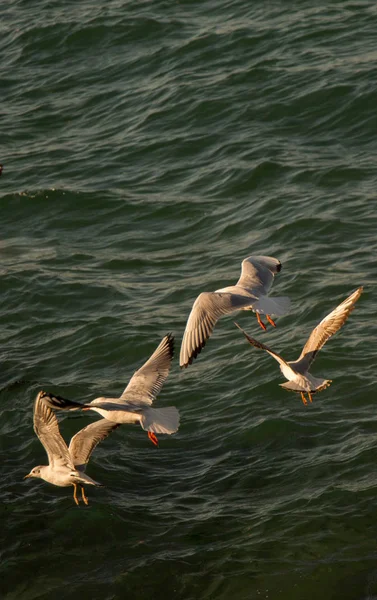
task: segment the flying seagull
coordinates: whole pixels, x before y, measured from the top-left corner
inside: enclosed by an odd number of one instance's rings
[[[288,390],[300,393],[303,403],[308,404],[304,393],[307,393],[310,402],[312,402],[312,394],[323,390],[331,384],[331,380],[315,377],[309,373],[310,367],[316,356],[318,351],[322,348],[328,339],[332,336],[343,326],[353,309],[364,288],[360,287],[348,297],[321,321],[315,328],[310,335],[297,361],[286,361],[277,353],[272,350],[267,346],[251,337],[236,323],[235,324],[244,334],[249,343],[258,348],[265,350],[276,359],[280,366],[280,370],[288,381],[280,385]]]
[[[73,499],[78,506],[77,487],[81,488],[83,502],[88,505],[88,501],[84,491],[84,485],[102,486],[87,475],[84,471],[94,449],[100,441],[104,440],[118,425],[102,419],[85,427],[73,436],[68,448],[60,433],[58,423],[55,415],[49,406],[44,402],[45,392],[41,391],[37,395],[34,405],[34,430],[47,453],[49,465],[35,466],[25,478],[40,478],[52,484],[63,487],[72,485],[74,489]]]
[[[243,260],[242,265],[241,275],[236,285],[227,287],[211,292],[202,292],[195,301],[188,319],[182,342],[180,354],[180,368],[186,368],[201,351],[211,334],[218,319],[224,315],[241,310],[251,310],[255,312],[260,327],[265,330],[266,326],[260,318],[260,313],[265,314],[268,321],[272,326],[277,327],[270,315],[281,316],[289,311],[291,303],[289,297],[281,297],[269,298],[268,293],[272,285],[275,276],[282,268],[280,261],[275,258],[266,256],[251,256]]]
[[[153,354],[141,368],[135,372],[120,398],[99,397],[88,403],[82,404],[68,400],[52,394],[46,394],[45,400],[51,408],[63,410],[93,410],[109,421],[120,424],[127,423],[140,423],[141,427],[148,432],[149,439],[157,446],[158,440],[155,434],[160,433],[173,434],[179,429],[179,411],[174,407],[170,407],[155,409],[150,407],[160,391],[169,373],[174,349],[174,337],[168,333],[163,339]]]

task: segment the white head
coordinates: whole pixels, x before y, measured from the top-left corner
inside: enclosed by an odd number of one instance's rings
[[[33,468],[30,473],[25,476],[24,479],[31,478],[42,478],[42,470],[46,467],[42,466],[37,466]]]

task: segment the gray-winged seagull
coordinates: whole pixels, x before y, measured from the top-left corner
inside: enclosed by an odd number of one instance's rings
[[[276,273],[280,272],[282,265],[276,258],[265,256],[251,256],[243,260],[241,275],[236,285],[227,287],[211,292],[202,292],[195,301],[188,319],[182,342],[180,354],[180,368],[186,368],[201,351],[211,334],[218,319],[224,315],[241,310],[251,310],[255,312],[259,324],[264,331],[266,327],[260,317],[260,313],[265,314],[268,321],[272,326],[276,326],[270,315],[281,316],[289,311],[291,303],[289,297],[279,297],[271,298],[267,296],[271,287]]]
[[[267,351],[279,363],[281,372],[289,382],[280,385],[288,390],[300,393],[303,403],[308,404],[304,394],[307,393],[310,402],[312,402],[312,394],[323,390],[331,384],[331,380],[315,377],[309,373],[310,367],[316,356],[318,351],[322,348],[329,338],[335,334],[344,324],[352,311],[364,288],[360,287],[348,297],[321,321],[315,328],[310,335],[299,357],[296,361],[286,361],[279,354],[272,350],[267,346],[251,337],[235,322],[236,326],[242,331],[249,343],[256,347]]]
[[[73,436],[68,448],[60,433],[58,424],[55,414],[43,399],[45,394],[42,390],[37,396],[34,405],[34,428],[35,432],[46,451],[49,464],[34,467],[24,478],[40,478],[52,484],[63,487],[72,485],[74,489],[73,497],[76,504],[80,504],[77,495],[77,487],[80,487],[83,501],[88,504],[84,491],[84,485],[102,486],[86,474],[85,469],[92,453],[97,444],[108,436],[111,431],[118,427],[118,425],[102,419],[85,427]]]
[[[160,391],[169,373],[174,350],[174,337],[168,333],[163,339],[153,354],[141,368],[135,372],[120,398],[99,397],[88,403],[82,404],[68,400],[52,394],[46,394],[45,400],[51,408],[63,410],[93,410],[109,421],[121,424],[128,423],[140,423],[141,427],[148,432],[148,437],[154,444],[159,445],[155,433],[173,434],[179,429],[179,412],[174,406],[155,409],[150,407]]]

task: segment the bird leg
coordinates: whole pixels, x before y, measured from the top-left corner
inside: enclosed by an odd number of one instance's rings
[[[276,324],[273,320],[270,315],[266,314],[266,317],[268,321],[272,326],[276,328]]]
[[[312,403],[313,400],[311,392],[309,390],[308,395],[309,401]]]
[[[74,492],[73,497],[76,504],[77,505],[79,505],[79,501],[77,497],[77,484],[75,483],[73,483],[74,488]]]
[[[88,500],[86,496],[85,495],[84,487],[82,486],[81,485],[81,490],[82,498],[85,504],[88,505]]]
[[[158,440],[156,436],[153,432],[149,431],[148,432],[148,437],[152,442],[155,446],[157,446],[159,445]]]
[[[256,312],[256,314],[257,320],[260,326],[263,330],[266,330],[267,329],[266,326],[261,320],[260,316],[258,312]]]
[[[307,401],[303,392],[301,392],[301,396],[302,402],[305,404],[303,405],[307,405]]]

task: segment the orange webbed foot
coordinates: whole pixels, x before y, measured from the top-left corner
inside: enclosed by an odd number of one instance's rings
[[[270,315],[266,314],[266,317],[268,321],[272,326],[276,328],[276,324],[273,320]]]
[[[83,485],[81,488],[81,490],[82,498],[85,504],[88,505],[88,499],[85,494]]]
[[[301,398],[304,405],[307,405],[307,401],[303,392],[301,392]]]
[[[75,483],[73,483],[74,488],[74,492],[73,497],[76,504],[77,505],[79,505],[79,501],[77,497],[77,484]]]
[[[154,433],[150,431],[148,431],[148,438],[151,440],[154,445],[158,447],[159,444],[158,439]]]
[[[263,330],[266,330],[267,328],[266,326],[262,321],[258,312],[256,312],[256,314],[257,320],[260,326]]]

